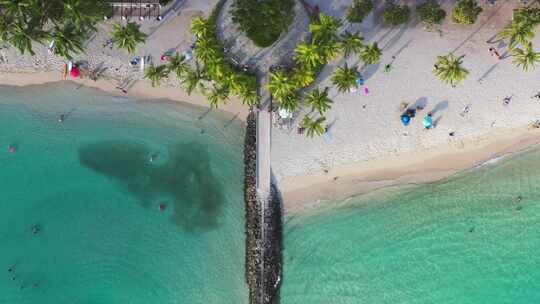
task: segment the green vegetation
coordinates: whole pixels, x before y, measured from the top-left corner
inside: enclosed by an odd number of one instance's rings
[[[509,39],[509,48],[514,48],[518,43],[525,46],[528,42],[534,38],[535,32],[535,28],[540,22],[540,8],[523,8],[514,12],[514,17],[512,21],[507,25],[503,29],[498,35],[499,38],[504,39]]]
[[[240,29],[259,47],[268,47],[278,39],[282,32],[286,31],[294,18],[294,0],[267,0],[263,1],[251,0],[234,0],[232,12],[234,22],[239,25]]]
[[[311,118],[310,116],[306,115],[303,119],[301,123],[301,127],[306,129],[306,136],[310,137],[314,137],[316,135],[321,135],[325,133],[325,128],[323,125],[325,121],[325,117],[320,117],[316,119]]]
[[[364,37],[360,36],[359,32],[351,33],[347,31],[345,31],[341,36],[341,48],[343,49],[344,57],[347,58],[351,55],[354,54],[359,54],[363,47],[364,47],[363,42],[363,38]]]
[[[435,0],[429,0],[424,3],[416,7],[416,11],[421,21],[429,25],[441,24],[445,17],[446,17],[446,13],[441,7]]]
[[[162,65],[158,66],[151,65],[145,69],[144,73],[146,78],[150,79],[153,87],[158,86],[163,78],[167,77],[169,71],[168,70],[166,65]]]
[[[438,56],[437,61],[434,67],[433,72],[442,82],[452,84],[450,85],[454,86],[459,82],[465,79],[469,72],[468,70],[462,67],[462,60],[464,55],[456,58],[451,52],[447,56]]]
[[[540,53],[533,50],[532,43],[528,42],[525,46],[524,50],[519,48],[512,49],[513,63],[520,67],[525,71],[528,71],[534,69],[536,64],[540,63]]]
[[[347,13],[346,17],[348,21],[354,23],[358,23],[362,22],[365,17],[370,13],[374,6],[372,0],[354,0],[351,6],[347,11]]]
[[[117,22],[113,24],[113,30],[111,34],[113,42],[118,48],[127,50],[128,54],[134,54],[135,50],[138,43],[144,43],[147,35],[143,33],[139,30],[140,26],[137,23],[128,21],[125,26],[123,26]]]
[[[104,0],[87,1],[75,0],[27,0],[23,1],[7,0],[0,0],[0,41],[8,43],[19,50],[22,54],[27,53],[34,55],[32,42],[45,44],[50,40],[54,40],[53,52],[66,58],[71,59],[73,55],[82,52],[84,43],[95,29],[95,24],[105,16],[108,6]]]
[[[473,24],[476,20],[478,16],[482,11],[482,8],[478,6],[477,2],[474,0],[458,0],[458,1],[452,12],[452,20],[457,23],[462,24]]]
[[[353,87],[357,86],[356,80],[358,76],[358,71],[356,66],[350,67],[350,69],[346,63],[343,67],[338,67],[334,73],[331,79],[333,83],[336,87],[338,91],[342,93],[347,92]]]
[[[330,109],[333,102],[328,96],[328,87],[321,91],[317,88],[310,92],[305,95],[305,102],[312,107],[312,111],[317,111],[322,117],[326,111]]]
[[[396,4],[391,4],[383,13],[383,17],[385,24],[393,26],[396,26],[408,22],[410,15],[410,11],[409,7],[405,5],[404,6],[394,5]]]
[[[376,42],[375,43],[365,46],[360,53],[360,58],[367,64],[372,64],[377,63],[382,55],[382,52],[378,46]]]
[[[202,88],[203,92],[207,95],[212,106],[217,107],[219,103],[227,100],[230,94],[236,95],[242,99],[243,103],[253,107],[258,101],[256,80],[255,76],[238,70],[228,62],[222,51],[222,46],[217,39],[216,32],[216,17],[219,5],[209,19],[198,17],[193,20],[191,29],[196,37],[195,57],[198,62],[202,63],[202,67],[197,66],[197,71],[187,72],[182,81],[189,93],[198,86]],[[212,88],[208,94],[205,89],[200,80],[204,80],[212,82]]]

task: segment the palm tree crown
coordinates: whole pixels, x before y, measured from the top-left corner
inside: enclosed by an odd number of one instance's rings
[[[112,39],[118,48],[122,48],[127,50],[129,54],[135,53],[136,46],[138,43],[142,43],[146,40],[147,35],[143,33],[139,30],[140,27],[137,23],[128,21],[124,27],[118,22],[113,25]]]
[[[360,54],[361,59],[367,64],[373,64],[379,61],[382,54],[382,52],[379,48],[376,42],[372,44],[365,46],[362,50]]]
[[[170,58],[167,65],[168,72],[174,72],[180,80],[181,79],[182,79],[186,73],[189,68],[188,64],[185,61],[185,56],[176,53],[175,56],[170,57]]]
[[[499,32],[498,36],[503,39],[509,39],[509,48],[514,48],[517,43],[524,45],[526,45],[530,39],[534,38],[534,30],[530,23],[526,19],[518,22],[512,22],[505,26],[501,32]]]
[[[322,63],[322,59],[318,52],[318,46],[314,44],[302,42],[303,43],[299,43],[295,49],[295,54],[294,58],[296,61],[305,65],[308,67],[316,67]]]
[[[162,65],[158,66],[151,65],[145,69],[145,77],[151,80],[152,85],[153,87],[158,86],[159,86],[161,79],[167,77],[168,72],[167,67],[166,65]]]
[[[306,115],[303,119],[300,126],[306,129],[306,136],[310,137],[314,137],[316,135],[321,135],[325,133],[325,128],[323,125],[325,121],[325,117],[320,117],[316,119],[312,119],[312,118]]]
[[[268,88],[273,96],[277,99],[280,100],[291,93],[295,89],[295,85],[287,74],[281,70],[270,73],[270,80],[268,84]]]
[[[305,99],[306,102],[311,106],[313,110],[315,110],[322,116],[325,112],[331,108],[331,105],[333,101],[328,97],[328,87],[327,87],[322,91],[321,92],[318,88],[306,94]]]
[[[513,61],[518,67],[522,67],[523,71],[528,71],[534,69],[536,64],[540,62],[540,53],[534,51],[533,47],[531,42],[528,42],[525,46],[524,50],[517,48],[512,50]]]
[[[451,52],[447,56],[438,56],[437,61],[434,67],[433,73],[440,79],[445,83],[450,83],[453,87],[457,83],[465,79],[469,72],[469,71],[461,66],[464,55],[456,58]]]
[[[312,33],[313,39],[316,42],[322,42],[337,41],[337,31],[341,25],[341,21],[335,18],[322,13],[321,13],[319,17],[319,21],[309,25],[310,32]]]
[[[360,36],[359,32],[352,33],[348,31],[344,31],[346,32],[341,35],[341,48],[343,49],[344,55],[345,57],[349,57],[352,54],[356,54],[360,52],[362,50],[363,46],[363,38],[364,37]]]
[[[349,68],[346,63],[343,67],[338,67],[332,76],[332,80],[333,84],[337,87],[338,91],[343,93],[349,91],[353,87],[357,86],[356,80],[358,76],[358,72],[356,66]]]

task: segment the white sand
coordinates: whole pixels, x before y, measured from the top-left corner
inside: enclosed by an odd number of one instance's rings
[[[421,24],[392,29],[375,26],[363,33],[368,42],[377,41],[383,50],[382,63],[367,67],[363,74],[370,92],[366,97],[361,90],[355,94],[338,94],[334,88],[329,89],[335,102],[327,117],[330,128],[331,139],[318,138],[309,139],[292,131],[274,129],[272,145],[272,169],[285,198],[287,208],[299,203],[312,201],[319,197],[345,196],[362,188],[359,181],[394,178],[405,175],[449,170],[449,173],[471,166],[481,160],[492,157],[494,153],[468,153],[480,147],[480,142],[491,141],[492,152],[500,152],[515,139],[501,135],[512,130],[527,138],[526,125],[540,117],[540,102],[530,98],[540,90],[540,75],[537,71],[525,72],[513,65],[510,57],[500,61],[489,55],[488,48],[500,45],[485,43],[511,19],[511,10],[518,1],[499,1],[496,7],[485,7],[476,24],[469,26],[460,26],[447,23],[442,26],[442,33],[424,31]],[[456,55],[465,54],[464,65],[471,72],[466,80],[455,88],[442,84],[431,72],[437,56],[457,48]],[[413,105],[417,100],[427,104],[425,108],[406,128],[401,124],[399,106],[402,101]],[[335,15],[342,14],[346,1],[311,0],[310,3],[318,3],[323,11],[330,11]],[[435,156],[429,150],[439,148],[438,155],[452,154],[464,161],[454,165],[454,158],[440,158],[435,167],[425,161]],[[438,122],[436,129],[426,130],[422,128],[422,117],[430,111],[435,111],[434,120]],[[327,76],[320,85],[332,87],[328,75],[343,60],[338,60],[321,73]],[[360,176],[358,183],[353,177],[349,182],[331,180],[337,175]],[[396,56],[392,71],[387,74],[383,72],[384,65],[392,60],[391,56]],[[503,106],[503,97],[513,95],[510,105]],[[462,108],[470,104],[470,112],[461,117]],[[540,36],[532,44],[540,48]],[[499,47],[498,52],[504,54],[507,47]],[[452,131],[456,132],[454,138],[447,135]],[[372,174],[375,170],[386,174]],[[331,170],[326,176],[322,170]],[[351,58],[350,64],[357,62]]]

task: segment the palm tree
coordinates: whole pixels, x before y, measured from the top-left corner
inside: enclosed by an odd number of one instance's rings
[[[189,66],[185,61],[185,56],[176,53],[175,56],[170,57],[169,62],[168,60],[167,68],[168,72],[174,72],[179,79],[182,79],[185,74],[189,68]]]
[[[312,69],[308,68],[298,67],[299,66],[295,67],[292,73],[292,80],[295,86],[298,88],[306,87],[307,86],[313,82],[315,77],[314,73]]]
[[[296,111],[298,109],[299,103],[299,96],[297,92],[291,92],[284,96],[280,99],[279,100],[279,107],[280,109],[284,109],[291,113]]]
[[[28,29],[23,28],[20,24],[16,23],[10,25],[8,42],[13,46],[19,50],[22,55],[27,52],[32,55],[36,55],[35,54],[32,48],[32,38],[33,40],[32,34],[28,32]]]
[[[337,41],[337,31],[341,25],[341,21],[333,17],[327,15],[322,12],[319,16],[319,21],[310,24],[309,27],[311,34],[312,32],[313,41],[320,43],[324,42],[333,41]]]
[[[214,85],[212,89],[205,94],[208,99],[210,103],[211,108],[217,108],[220,102],[222,102],[229,98],[229,91],[226,87]]]
[[[325,117],[320,117],[316,119],[312,119],[312,118],[306,115],[303,119],[301,123],[301,127],[306,129],[306,136],[310,137],[311,138],[315,136],[316,135],[321,135],[325,133],[325,128],[323,125],[325,121]]]
[[[121,23],[116,22],[113,26],[112,39],[118,48],[122,48],[127,50],[129,54],[134,53],[137,43],[144,43],[147,36],[146,34],[142,33],[139,29],[140,26],[137,23],[128,21],[125,27],[120,24]]]
[[[54,53],[68,59],[72,59],[72,53],[77,54],[83,52],[83,41],[84,37],[82,37],[80,31],[77,30],[73,24],[69,23],[62,28],[56,26],[52,35],[52,40],[54,43]]]
[[[194,18],[191,24],[191,32],[199,38],[204,37],[210,32],[211,28],[207,20],[201,17],[198,17]]]
[[[498,37],[502,39],[509,39],[509,48],[511,49],[515,47],[517,43],[524,45],[526,45],[530,39],[534,38],[534,29],[530,22],[526,20],[522,20],[520,21],[514,21],[505,26],[502,31],[498,33]]]
[[[349,91],[353,87],[357,87],[357,82],[356,82],[358,75],[357,67],[355,66],[349,68],[346,63],[343,67],[338,67],[334,73],[332,77],[332,82],[337,88],[339,92],[343,93]]]
[[[450,83],[453,87],[459,82],[465,79],[469,72],[469,71],[461,66],[464,55],[456,58],[451,52],[447,56],[438,56],[433,72],[439,79],[445,83]]]
[[[363,46],[363,38],[364,37],[360,36],[359,32],[352,33],[348,31],[344,31],[346,32],[341,35],[341,47],[343,51],[346,58],[350,56],[352,54],[356,54],[360,52],[362,50]]]
[[[189,69],[186,72],[184,79],[182,80],[182,84],[183,84],[187,94],[190,95],[197,86],[198,85],[200,85],[200,82],[202,78],[201,74],[197,71],[196,71]]]
[[[168,74],[168,70],[166,65],[162,65],[158,66],[151,65],[145,69],[144,73],[146,78],[150,79],[153,87],[158,86],[159,86],[161,79],[165,78]]]
[[[531,69],[534,69],[536,64],[540,62],[540,53],[533,50],[532,43],[528,42],[525,46],[524,50],[517,48],[512,50],[513,61],[518,67],[522,67],[523,71],[527,71]]]
[[[362,50],[360,54],[361,59],[367,64],[373,64],[379,61],[382,54],[382,52],[378,47],[377,43],[376,42],[370,45],[366,45]]]
[[[330,109],[333,102],[328,96],[328,86],[322,92],[318,88],[310,92],[305,95],[305,100],[312,108],[313,110],[317,110],[322,117],[326,111]]]
[[[341,50],[341,46],[339,42],[340,41],[329,41],[319,46],[319,51],[325,63],[331,60],[336,58],[339,54]]]
[[[283,70],[279,70],[270,73],[270,80],[268,84],[268,88],[275,99],[280,100],[291,93],[295,89],[295,85],[289,77]]]
[[[249,106],[254,106],[258,103],[259,99],[259,97],[256,90],[254,89],[249,88],[245,88],[241,87],[243,88],[239,91],[239,96],[242,100],[243,104],[245,104]]]
[[[318,51],[318,46],[314,44],[302,42],[296,46],[295,51],[294,59],[298,62],[304,65],[308,68],[316,67],[322,63],[321,57]]]
[[[215,60],[218,55],[218,50],[219,48],[216,43],[215,38],[211,37],[210,38],[206,37],[201,37],[197,39],[195,51],[195,55],[205,64],[210,61]]]

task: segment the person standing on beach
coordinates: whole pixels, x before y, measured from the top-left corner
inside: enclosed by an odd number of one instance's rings
[[[500,55],[495,48],[491,47],[490,46],[489,51],[492,57],[493,56],[495,55],[498,60],[502,59],[500,57]]]

